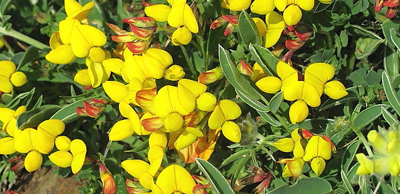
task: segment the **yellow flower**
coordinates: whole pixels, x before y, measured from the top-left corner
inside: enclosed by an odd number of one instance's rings
[[[87,149],[86,150],[86,145],[82,140],[78,139],[71,141],[70,141],[68,137],[69,142],[70,142],[68,150],[67,149],[54,152],[49,157],[50,161],[54,164],[60,167],[66,168],[67,167],[71,167],[73,173],[75,174],[79,172],[83,165],[85,160]]]
[[[154,193],[155,193],[159,190],[161,194],[180,193],[187,193],[185,194],[193,193],[193,188],[196,184],[195,182],[187,170],[182,167],[178,165],[173,164],[164,169],[158,176],[155,185],[159,188],[152,188]],[[155,187],[154,184],[153,187]]]
[[[119,141],[129,137],[136,131],[140,131],[141,127],[141,123],[139,118],[135,110],[128,104],[124,102],[120,102],[119,107],[121,115],[128,119],[125,119],[121,120],[114,124],[114,125],[111,129],[109,135],[109,140],[112,141]]]
[[[173,81],[177,81],[181,79],[185,76],[185,73],[182,67],[178,65],[171,65],[166,71],[165,69],[164,75],[165,79]]]
[[[273,76],[268,76],[266,77],[265,77],[256,82],[256,86],[264,92],[267,93],[272,94],[276,93],[281,90],[282,85],[282,81],[278,78]]]
[[[283,17],[285,21],[286,24],[290,26],[296,25],[301,19],[302,15],[301,9],[305,10],[306,11],[310,11],[314,6],[314,0],[274,0],[275,5],[276,7],[279,11],[283,11]]]
[[[335,80],[333,81],[327,82],[324,86],[324,93],[330,97],[331,98],[336,100],[341,98],[347,95],[348,94],[345,87],[344,86],[341,82]]]
[[[319,176],[321,174],[325,167],[325,160],[329,160],[331,157],[331,146],[329,142],[325,141],[322,137],[318,136],[312,136],[309,141],[305,149],[305,153],[303,157],[304,161],[308,161],[312,160],[311,163],[311,167],[314,172]]]
[[[168,16],[171,11],[171,9],[169,6],[162,4],[154,4],[156,5],[146,6],[144,10],[146,15],[153,18],[155,20],[159,22],[164,22],[168,21]]]
[[[289,177],[299,177],[302,173],[303,168],[305,161],[301,158],[294,158],[290,159],[284,159],[277,162],[280,163],[286,164],[283,170],[282,177],[286,178]]]
[[[271,12],[275,9],[275,5],[273,0],[254,0],[250,7],[251,12],[256,13],[261,15],[265,15]]]
[[[11,109],[7,108],[0,108],[0,120],[3,124],[2,129],[3,132],[7,133],[11,136],[14,137],[14,135],[17,131],[18,130],[16,126],[17,126],[16,121],[17,117],[26,111],[26,106],[20,106],[15,111]]]
[[[257,18],[253,18],[253,20],[256,24],[259,32],[262,37],[263,37],[264,41],[264,46],[267,48],[274,46],[278,41],[281,36],[282,33],[285,28],[285,23],[282,16],[276,12],[272,11],[265,15],[265,24],[261,19]]]
[[[290,138],[283,138],[273,143],[273,146],[277,148],[279,150],[283,152],[292,152],[294,148],[295,144],[295,142]]]
[[[80,21],[88,19],[87,18],[87,16],[93,8],[95,4],[94,2],[90,2],[82,6],[77,2],[74,0],[64,0],[65,10],[67,14],[67,18],[72,19],[76,19]]]
[[[0,61],[0,69],[1,67],[0,76],[0,92],[9,93],[13,91],[13,86],[19,87],[23,85],[28,81],[26,75],[20,71],[16,71],[16,67],[15,64],[11,61]]]
[[[246,10],[250,6],[251,0],[221,0],[221,7],[232,10],[233,11],[241,11],[242,9]]]
[[[358,154],[356,154],[357,161],[360,163],[359,169],[358,167],[356,174],[361,175],[372,174],[374,171],[374,166],[373,161],[372,161],[365,156],[364,154],[360,153]]]
[[[240,142],[241,138],[241,132],[239,126],[235,123],[231,121],[237,118],[241,115],[241,110],[239,106],[234,102],[230,100],[221,100],[215,107],[214,111],[211,114],[208,121],[208,126],[212,129],[217,129],[221,127],[222,125],[222,131],[223,135],[231,141],[234,142]]]

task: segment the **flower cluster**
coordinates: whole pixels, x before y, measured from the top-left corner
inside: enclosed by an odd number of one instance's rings
[[[282,91],[285,100],[291,101],[295,101],[291,106],[289,110],[289,115],[290,119],[293,124],[301,122],[306,119],[309,113],[308,106],[315,107],[319,106],[321,103],[321,97],[323,93],[334,99],[339,99],[347,95],[347,92],[342,83],[336,80],[330,81],[334,76],[335,70],[332,66],[326,63],[313,63],[306,68],[304,75],[301,74],[289,64],[282,61],[279,61],[277,65],[277,73],[279,78],[272,76],[268,76],[257,81],[255,85],[265,92],[271,94]]]
[[[74,174],[79,172],[84,163],[86,154],[86,146],[84,142],[78,139],[71,141],[67,136],[58,136],[63,133],[65,128],[65,124],[61,120],[55,119],[46,120],[42,122],[37,126],[32,126],[22,129],[17,129],[16,118],[27,110],[25,106],[21,106],[15,111],[8,108],[0,108],[0,121],[3,122],[3,132],[7,133],[8,137],[0,138],[0,154],[7,155],[17,153],[27,154],[24,163],[25,169],[29,172],[39,169],[43,160],[42,154],[51,154],[55,144],[59,151],[52,153],[48,158],[56,165],[62,167],[71,167]],[[68,151],[71,151],[71,155]]]
[[[277,162],[280,163],[285,164],[285,166],[282,175],[284,177],[299,177],[302,173],[305,162],[310,162],[312,169],[317,176],[321,175],[325,168],[326,164],[325,160],[329,160],[331,157],[332,151],[335,151],[336,149],[332,142],[331,142],[327,136],[323,135],[323,137],[317,135],[313,135],[309,130],[296,128],[291,134],[291,138],[283,138],[273,143],[274,146],[279,150],[283,152],[293,152],[293,158],[287,159],[283,159]]]
[[[372,145],[374,149],[373,155],[369,157],[362,153],[357,154],[356,157],[360,165],[356,173],[360,175],[373,174],[384,175],[391,174],[392,176],[396,176],[400,174],[400,166],[399,159],[400,143],[399,145],[400,135],[399,130],[395,129],[391,129],[387,130],[382,130],[378,131],[374,130],[369,131],[367,136],[368,140]]]

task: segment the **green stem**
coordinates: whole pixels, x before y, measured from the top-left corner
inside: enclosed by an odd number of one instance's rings
[[[14,29],[7,30],[3,27],[0,27],[0,34],[1,34],[5,35],[10,36],[26,43],[37,48],[42,50],[46,49],[50,49],[50,47],[49,46],[42,43],[30,37],[19,32],[14,30]]]
[[[353,129],[355,128],[353,126],[352,129],[361,141],[366,149],[367,152],[370,157],[373,156],[373,153],[366,138],[365,137],[361,132],[360,130]]]
[[[197,78],[197,73],[195,69],[194,65],[189,56],[186,49],[183,45],[180,45],[180,47],[188,64],[189,67],[192,74],[193,79],[194,78]]]

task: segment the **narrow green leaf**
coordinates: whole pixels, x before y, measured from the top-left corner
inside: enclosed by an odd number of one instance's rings
[[[382,83],[385,94],[389,103],[396,112],[399,116],[400,114],[400,99],[398,98],[396,93],[393,87],[389,77],[386,71],[385,70],[382,74]]]
[[[11,0],[2,0],[0,3],[0,18],[4,19],[2,18],[5,14],[5,12],[8,6],[11,2]]]
[[[382,113],[382,115],[386,121],[389,125],[394,126],[399,125],[400,123],[397,118],[393,117],[395,116],[391,114],[386,108],[382,107],[381,109]]]
[[[196,158],[196,162],[199,168],[204,174],[210,182],[216,193],[221,194],[234,194],[234,192],[225,178],[212,164],[205,160],[198,158]]]
[[[123,175],[117,174],[114,175],[114,179],[117,189],[116,194],[129,194],[126,188],[126,185],[124,177],[121,176]]]
[[[378,104],[380,105],[376,105],[369,107],[362,111],[354,118],[353,122],[353,126],[358,130],[362,129],[364,127],[372,122],[376,119],[381,115],[381,108],[385,105]]]
[[[391,41],[393,42],[396,48],[400,51],[400,37],[398,32],[393,28],[391,28],[389,32]]]
[[[322,178],[303,178],[295,183],[294,185],[288,186],[290,185],[285,185],[269,192],[269,194],[280,194],[284,193],[297,194],[303,194],[307,193],[318,194],[324,194],[329,192],[332,191],[332,187],[328,181]]]
[[[257,27],[251,17],[247,12],[243,10],[240,14],[239,17],[238,23],[239,33],[243,41],[246,45],[251,44],[249,43],[261,45],[261,40],[262,40],[257,28]]]
[[[357,92],[357,86],[351,88],[347,88],[348,95],[342,98],[337,100],[330,99],[326,100],[324,103],[323,102],[319,108],[319,111],[322,111],[336,106],[340,105],[349,101],[358,101],[359,98]]]
[[[342,169],[341,172],[341,177],[343,181],[344,185],[346,189],[349,194],[355,194],[354,189],[353,189],[351,184],[349,180],[348,179],[346,172]]]
[[[278,127],[282,125],[281,123],[270,115],[268,113],[264,112],[257,111],[263,120],[273,126]]]
[[[219,58],[222,70],[223,70],[225,76],[228,80],[235,88],[235,89],[239,90],[248,97],[254,100],[259,100],[262,96],[249,82],[249,81],[240,74],[235,65],[232,61],[230,55],[231,54],[220,45],[219,46]]]
[[[36,127],[42,122],[50,118],[54,113],[60,109],[60,106],[56,105],[45,105],[40,107],[39,107],[23,113],[18,117],[16,122],[17,126],[17,128],[22,130],[23,129],[31,127]]]
[[[384,55],[383,62],[384,68],[388,74],[389,77],[392,82],[396,76],[397,77],[399,74],[400,65],[399,56],[399,51],[392,48],[388,46],[387,46],[385,47],[384,48]]]
[[[284,93],[280,92],[276,94],[275,94],[271,100],[270,99],[270,103],[269,107],[271,111],[271,112],[276,113],[280,106],[283,101],[283,94]]]
[[[382,22],[382,26],[381,24],[383,35],[384,33],[385,40],[387,40],[390,46],[393,46],[393,49],[396,45],[396,44],[392,39],[391,33],[391,29],[400,29],[400,23],[392,21],[393,20],[384,20],[386,21]],[[396,38],[394,35],[393,38]],[[385,19],[387,19],[386,17]]]
[[[361,26],[357,25],[352,25],[347,29],[349,30],[353,33],[354,33],[363,37],[367,37],[379,40],[382,40],[382,38],[377,34],[369,30],[368,30]]]
[[[252,154],[247,154],[249,155],[246,155],[240,159],[238,163],[233,167],[234,171],[232,177],[230,181],[231,185],[231,187],[234,187],[235,184],[237,179],[242,171],[243,167],[244,167],[251,157]]]
[[[239,159],[239,158],[243,158],[244,156],[249,155],[249,153],[253,150],[249,149],[245,149],[234,153],[224,160],[223,161],[220,166],[219,168],[221,168],[226,165],[230,163]]]
[[[61,108],[61,109],[52,115],[51,119],[57,119],[61,120],[65,123],[67,124],[72,122],[79,118],[79,117],[76,112],[76,108],[79,107],[83,107],[83,101],[87,100],[88,99],[84,99],[77,101]]]
[[[38,99],[34,105],[33,108],[36,108],[41,106],[43,102],[43,95],[40,95]]]
[[[257,63],[262,67],[266,74],[267,73],[269,75],[277,76],[276,67],[279,61],[279,59],[274,56],[269,50],[259,45],[256,45],[250,44],[249,47],[250,52],[254,58]]]
[[[354,160],[354,158],[357,153],[358,149],[360,145],[360,141],[358,140],[356,140],[346,147],[346,149],[343,154],[341,163],[342,165],[342,170],[347,173],[351,164]]]
[[[356,42],[356,48],[354,53],[357,59],[363,59],[369,56],[374,53],[374,52],[378,47],[380,44],[384,42],[384,40],[382,39],[377,39],[371,38],[367,37],[369,38],[359,38]]]
[[[26,92],[19,94],[15,97],[14,97],[12,101],[11,101],[6,105],[7,107],[12,109],[22,105],[28,106],[35,92],[35,88],[34,88],[28,92]],[[4,94],[3,95],[4,97]]]
[[[254,100],[248,97],[239,90],[235,89],[236,92],[240,98],[242,100],[247,104],[256,110],[262,112],[267,112],[271,111],[267,108],[269,107],[257,100]]]

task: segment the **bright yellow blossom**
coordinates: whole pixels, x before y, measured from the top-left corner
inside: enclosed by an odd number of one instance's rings
[[[16,70],[16,65],[11,61],[0,61],[0,69],[1,67],[0,76],[0,92],[9,93],[13,91],[13,86],[19,87],[23,85],[28,81],[26,76],[23,72],[17,71]]]

